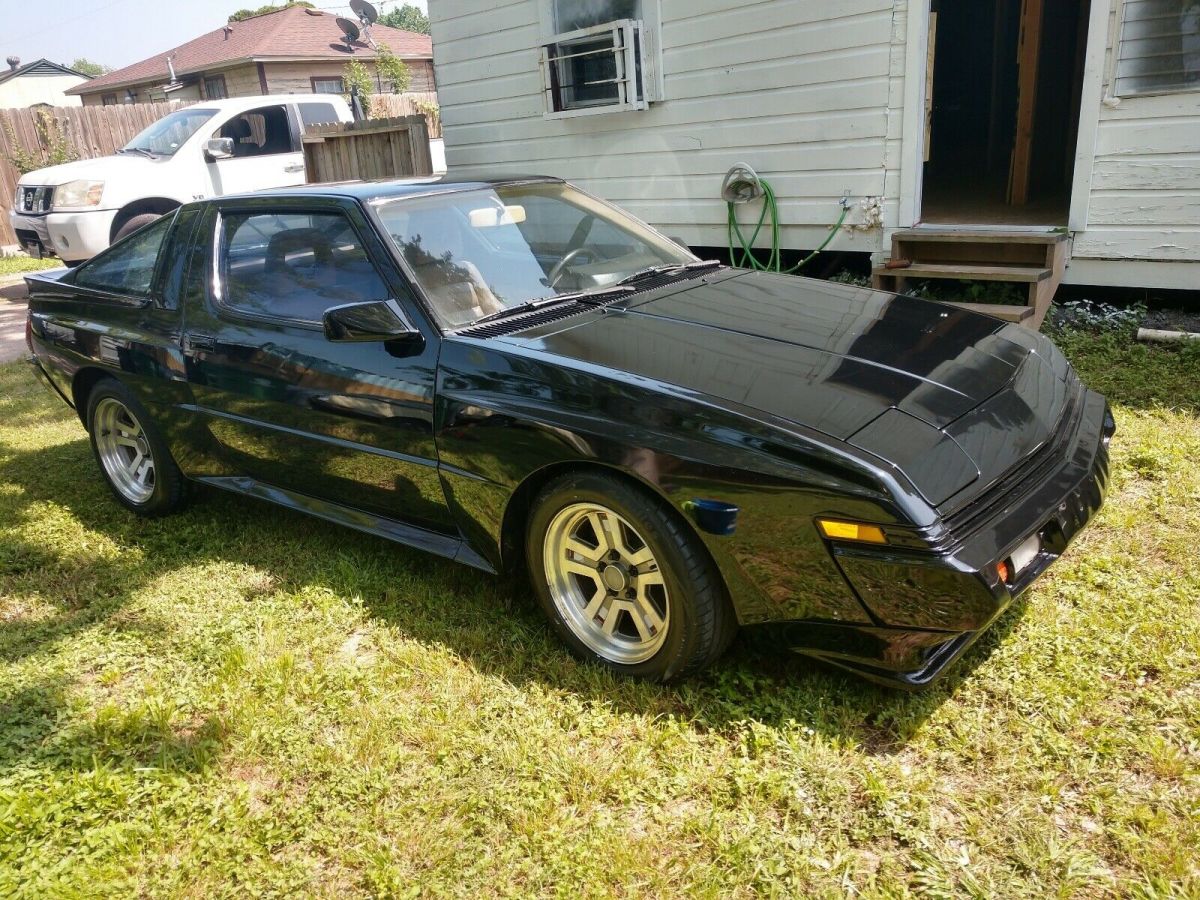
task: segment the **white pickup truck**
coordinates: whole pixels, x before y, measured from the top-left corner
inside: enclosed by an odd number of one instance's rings
[[[253,96],[204,102],[173,112],[152,124],[113,156],[77,161],[27,173],[19,180],[11,220],[20,245],[33,256],[56,255],[69,264],[86,260],[114,242],[184,203],[221,195],[302,184],[306,175],[300,138],[306,126],[352,121],[352,113],[342,97],[322,95]]]

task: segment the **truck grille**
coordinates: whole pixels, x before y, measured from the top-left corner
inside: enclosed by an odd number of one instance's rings
[[[22,186],[20,188],[18,211],[29,214],[38,215],[49,213],[53,204],[54,188],[49,186]]]

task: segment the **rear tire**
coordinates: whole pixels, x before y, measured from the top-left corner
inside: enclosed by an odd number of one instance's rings
[[[563,641],[582,659],[598,662],[623,675],[660,682],[682,679],[710,665],[724,652],[736,632],[736,619],[721,579],[703,545],[676,512],[644,490],[600,471],[565,475],[549,483],[537,497],[528,524],[526,544],[527,565],[538,600]]]
[[[87,421],[91,445],[101,472],[118,502],[135,513],[147,517],[163,516],[180,508],[186,500],[186,483],[148,411],[125,385],[106,377],[95,385],[88,396]]]
[[[161,214],[153,213],[146,213],[131,217],[118,228],[113,238],[112,243],[116,243],[125,237],[156,221],[161,218]]]

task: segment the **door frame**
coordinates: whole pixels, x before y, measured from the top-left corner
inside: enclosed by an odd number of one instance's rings
[[[897,224],[902,228],[912,227],[920,222],[923,193],[925,137],[925,94],[928,75],[929,27],[932,0],[911,0],[907,11],[904,86],[903,97],[900,199]]]
[[[905,53],[898,228],[909,228],[920,224],[924,184],[925,123],[925,91],[928,74],[929,24],[932,0],[910,0],[905,32]],[[1110,43],[1110,19],[1113,9],[1113,0],[1088,0],[1088,33],[1081,95],[1078,133],[1074,158],[1074,172],[1070,189],[1067,231],[1074,232],[1086,229],[1108,47]],[[1013,230],[1024,230],[1018,226],[1005,226]],[[1028,230],[1046,230],[1041,225]]]
[[[1074,159],[1074,167],[1069,200],[1068,231],[1072,233],[1084,231],[1087,225],[1095,160],[1095,154],[1106,76],[1108,49],[1111,42],[1115,48],[1110,19],[1114,8],[1113,0],[1090,0],[1088,32],[1081,90],[1077,140]]]

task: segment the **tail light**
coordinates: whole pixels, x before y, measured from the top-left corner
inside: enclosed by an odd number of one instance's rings
[[[32,319],[32,311],[27,312],[25,327],[25,335],[26,343],[31,353],[34,351],[33,342]]]

